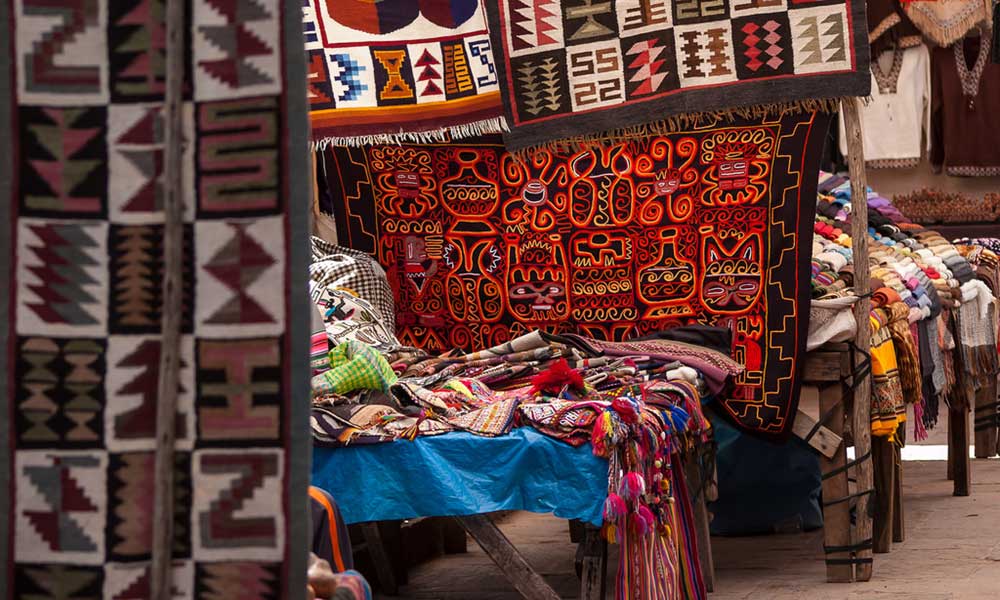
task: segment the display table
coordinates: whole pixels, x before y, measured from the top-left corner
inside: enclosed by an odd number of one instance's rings
[[[577,519],[593,525],[601,524],[603,505],[607,495],[608,461],[593,455],[589,444],[577,448],[549,437],[529,427],[521,427],[502,437],[489,438],[458,432],[406,441],[341,448],[313,448],[312,484],[329,492],[336,500],[347,524],[426,517],[454,516],[498,566],[516,589],[526,598],[554,599],[558,596],[528,564],[486,514],[499,511],[520,510],[554,514],[560,518]],[[589,527],[583,546],[582,598],[599,598],[603,584],[603,554],[596,527]]]

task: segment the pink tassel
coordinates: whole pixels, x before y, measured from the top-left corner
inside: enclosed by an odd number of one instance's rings
[[[646,487],[644,479],[641,474],[634,472],[630,472],[625,475],[621,485],[620,493],[623,498],[628,501],[635,501],[645,494]]]
[[[604,508],[604,519],[606,523],[614,523],[626,516],[628,509],[625,502],[619,495],[612,492],[607,497]]]
[[[612,402],[612,407],[619,415],[623,422],[630,424],[638,423],[638,414],[634,405],[627,398],[619,397]]]
[[[914,435],[915,441],[922,441],[928,438],[928,433],[923,423],[923,400],[920,401],[913,404],[914,415]]]
[[[648,533],[653,531],[655,527],[656,521],[655,517],[650,509],[644,505],[640,505],[637,511],[638,515],[645,525],[644,529],[644,533]]]

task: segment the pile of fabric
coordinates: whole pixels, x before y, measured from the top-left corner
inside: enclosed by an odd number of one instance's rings
[[[926,429],[936,424],[941,398],[953,406],[967,405],[970,391],[975,391],[996,375],[998,368],[997,339],[997,255],[987,247],[951,244],[937,233],[912,222],[891,202],[870,191],[867,198],[870,269],[873,391],[872,434],[891,438],[906,420],[907,404],[912,404],[916,440],[926,436]],[[810,349],[829,341],[853,340],[857,326],[849,309],[856,300],[850,235],[851,194],[849,181],[842,177],[821,173],[812,261],[813,321],[810,325]]]
[[[391,299],[383,296],[382,278],[367,258],[315,239],[312,280],[317,319],[313,341],[312,422],[315,444],[333,446],[381,443],[460,430],[483,436],[501,436],[522,425],[577,446],[590,443],[594,454],[608,459],[608,489],[603,530],[609,540],[621,544],[627,560],[620,561],[618,587],[621,598],[701,598],[705,593],[694,545],[691,508],[681,468],[674,468],[683,452],[709,440],[711,426],[702,411],[701,397],[723,393],[743,368],[721,350],[731,346],[728,329],[692,326],[661,332],[649,339],[626,342],[604,342],[576,335],[552,335],[537,330],[495,347],[470,353],[453,352],[437,355],[402,346],[392,334],[391,320],[378,306]]]

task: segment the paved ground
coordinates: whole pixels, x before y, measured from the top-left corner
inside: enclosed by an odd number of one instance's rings
[[[821,532],[741,538],[713,538],[713,547],[716,564],[716,590],[710,600],[760,599],[765,600],[977,600],[1000,599],[1000,460],[973,461],[973,496],[961,499],[951,496],[952,484],[945,480],[945,462],[906,462],[904,468],[904,489],[907,542],[895,546],[892,554],[876,556],[874,580],[864,584],[826,584],[821,552]],[[401,598],[457,600],[514,600],[519,598],[490,561],[471,541],[469,554],[439,558],[414,570]],[[574,571],[574,546],[569,543],[567,523],[550,516],[516,513],[500,526],[563,598],[578,598],[578,586]]]

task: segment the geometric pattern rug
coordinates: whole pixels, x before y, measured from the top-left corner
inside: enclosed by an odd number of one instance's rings
[[[653,122],[673,124],[673,116],[753,107],[753,115],[764,109],[774,112],[787,105],[813,107],[817,99],[868,95],[870,83],[868,75],[869,53],[863,0],[498,0],[486,3],[491,36],[510,132],[504,136],[508,147],[514,149],[614,130],[624,131]]]
[[[712,126],[630,139],[540,148],[526,155],[508,153],[499,135],[447,143],[331,147],[324,156],[340,243],[373,255],[385,269],[394,292],[398,338],[405,344],[436,351],[488,348],[534,329],[580,333],[600,339],[622,340],[689,323],[724,326],[733,331],[733,356],[747,368],[721,403],[728,415],[746,430],[777,437],[787,434],[794,419],[798,385],[797,367],[805,349],[810,291],[809,251],[814,220],[816,176],[830,114],[804,111],[769,117],[739,118]]]
[[[154,487],[155,423],[162,312],[165,47],[165,0],[15,0],[0,4],[0,120],[6,129],[0,141],[0,275],[7,284],[0,307],[0,409],[5,426],[0,441],[0,562],[8,569],[0,579],[0,598],[149,598]],[[185,227],[180,384],[177,421],[173,588],[175,598],[234,597],[260,599],[300,597],[305,589],[307,436],[305,412],[289,400],[308,398],[306,289],[308,232],[305,209],[307,196],[305,78],[299,6],[276,0],[192,0],[187,7],[189,30],[183,110]]]

